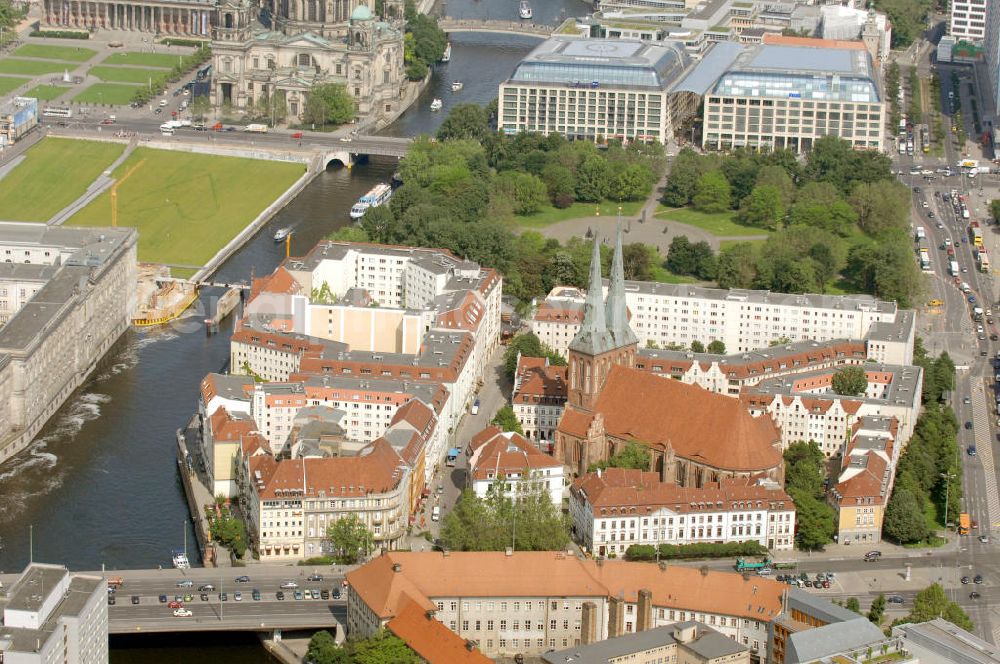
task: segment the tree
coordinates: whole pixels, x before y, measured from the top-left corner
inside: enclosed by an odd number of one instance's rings
[[[538,211],[546,204],[548,195],[545,184],[536,176],[529,173],[513,171],[507,171],[498,175],[496,179],[497,193],[512,202],[512,211],[518,215],[528,215]]]
[[[887,601],[884,593],[880,593],[873,602],[870,608],[868,615],[868,620],[877,626],[880,626],[887,606]]]
[[[614,169],[608,184],[607,194],[609,198],[619,201],[631,201],[644,199],[648,195],[655,178],[652,170],[648,165],[640,163],[622,165]]]
[[[707,352],[712,354],[723,355],[726,353],[726,347],[724,342],[717,339],[710,342],[707,347]]]
[[[886,510],[883,527],[884,533],[895,541],[903,544],[920,542],[926,539],[929,533],[922,506],[913,492],[896,484]]]
[[[545,165],[540,176],[546,187],[551,203],[558,208],[567,208],[575,199],[575,177],[570,169],[560,164],[553,163]]]
[[[328,124],[341,125],[351,121],[355,116],[357,109],[355,100],[348,92],[345,85],[339,84],[323,84],[312,87],[307,96],[304,112],[306,122],[322,125]]]
[[[897,622],[904,623],[916,623],[929,621],[940,617],[967,631],[974,631],[974,625],[967,615],[960,606],[948,599],[942,587],[935,583],[930,586],[918,592],[914,599],[913,608],[909,615]]]
[[[820,550],[831,541],[835,528],[835,513],[832,507],[823,500],[824,494],[823,481],[824,477],[825,457],[815,442],[798,441],[789,446],[784,454],[786,472],[785,483],[787,492],[793,500],[796,507],[797,535],[799,547],[806,550]]]
[[[523,429],[514,412],[510,405],[506,405],[499,410],[490,423],[496,425],[506,432],[514,432],[523,435]]]
[[[715,213],[722,212],[728,209],[730,204],[731,188],[724,175],[718,169],[704,173],[698,179],[692,203],[697,210],[708,213]]]
[[[469,139],[482,142],[490,134],[489,117],[485,109],[477,104],[467,103],[458,105],[451,109],[447,117],[438,129],[437,134],[437,140],[442,141],[453,139]]]
[[[504,353],[504,363],[505,373],[509,380],[513,380],[517,367],[518,356],[548,358],[550,364],[556,366],[565,366],[566,362],[564,358],[555,351],[541,342],[535,334],[529,332],[515,336],[507,346]]]
[[[695,340],[691,342],[690,347],[691,351],[695,353],[705,353],[705,347],[703,343],[699,340]]]
[[[676,274],[687,275],[694,275],[704,279],[709,279],[715,276],[716,269],[714,257],[710,246],[704,241],[692,244],[686,235],[680,235],[673,238],[669,247],[666,262],[667,268]]]
[[[588,472],[593,472],[599,469],[616,468],[637,469],[645,471],[650,470],[651,460],[650,453],[647,447],[638,441],[630,440],[627,444],[606,461],[594,463],[588,468]]]
[[[766,186],[774,187],[779,193],[781,197],[781,203],[786,209],[792,202],[795,195],[795,186],[791,177],[785,167],[771,164],[765,164],[758,171],[755,187]]]
[[[832,382],[832,389],[836,394],[844,396],[858,396],[866,393],[868,386],[867,375],[863,367],[855,365],[850,365],[839,370],[833,375]]]
[[[894,180],[882,180],[874,182],[860,182],[856,183],[849,199],[849,203],[857,213],[858,224],[864,232],[874,237],[879,236],[888,231],[895,230],[909,233],[909,217],[910,193],[906,186]]]
[[[662,201],[666,206],[681,207],[690,204],[700,175],[704,172],[707,159],[699,155],[689,148],[685,148],[678,154],[673,163],[664,190]]]
[[[351,660],[350,656],[346,650],[338,648],[330,632],[326,630],[320,630],[313,635],[309,642],[306,659],[313,664],[350,664]]]
[[[781,193],[777,188],[771,185],[759,185],[744,199],[737,217],[740,222],[747,225],[774,230],[780,226],[785,216],[785,210]]]
[[[856,597],[852,597],[848,598],[845,605],[845,608],[856,613],[861,614],[860,605],[859,601]]]
[[[463,491],[454,509],[444,518],[440,537],[449,549],[460,551],[502,551],[513,542],[516,551],[562,550],[569,540],[569,518],[562,514],[561,507],[553,504],[543,482],[518,485],[523,489],[514,500],[504,494],[499,483],[493,483],[484,498],[479,498],[470,490]]]
[[[717,259],[716,280],[720,288],[750,288],[756,276],[756,258],[753,245],[748,242],[741,242],[729,246],[722,249]]]
[[[609,183],[609,170],[605,159],[597,155],[591,155],[577,168],[576,197],[578,201],[591,202],[597,203],[603,200],[607,194]]]
[[[327,528],[327,536],[340,564],[354,564],[364,558],[374,547],[374,539],[372,533],[356,514],[352,513],[337,520]]]
[[[376,634],[366,639],[350,642],[350,648],[353,664],[418,664],[423,661],[402,639],[383,629]]]

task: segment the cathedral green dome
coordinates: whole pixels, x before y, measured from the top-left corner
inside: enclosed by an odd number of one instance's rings
[[[353,11],[350,18],[352,21],[361,20],[369,20],[373,18],[373,14],[367,5],[363,4],[359,4]]]

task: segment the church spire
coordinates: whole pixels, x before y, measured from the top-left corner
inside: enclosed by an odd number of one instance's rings
[[[628,320],[624,284],[623,253],[622,240],[622,228],[619,223],[617,230],[616,243],[613,258],[609,283],[609,290],[606,307],[606,313],[607,327],[612,334],[618,347],[637,343],[637,338],[631,329]]]
[[[602,353],[614,347],[614,339],[607,327],[601,270],[600,244],[595,236],[593,247],[587,296],[584,305],[584,319],[580,329],[570,344],[570,349],[582,352],[591,355]]]

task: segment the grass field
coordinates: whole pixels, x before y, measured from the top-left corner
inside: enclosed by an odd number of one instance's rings
[[[670,221],[674,221],[695,227],[717,236],[753,236],[768,235],[766,230],[744,226],[735,222],[731,212],[715,213],[703,213],[690,208],[668,208],[660,205],[654,217]]]
[[[123,152],[124,145],[54,138],[47,138],[27,152],[25,159],[0,181],[0,198],[3,202],[3,218],[9,220],[43,222],[83,194],[88,186]]]
[[[77,103],[123,105],[128,105],[139,86],[120,83],[97,83],[88,87],[74,97],[73,101]]]
[[[129,67],[101,66],[90,67],[89,73],[104,81],[135,83],[147,84],[151,79],[155,81],[166,73],[167,70]]]
[[[0,76],[0,95],[4,95],[30,81],[28,78],[12,77]]]
[[[567,208],[561,209],[550,206],[535,214],[523,217],[519,216],[515,218],[517,225],[522,228],[531,229],[543,228],[552,224],[570,219],[589,217],[593,217],[599,207],[601,216],[616,216],[619,203],[611,201],[605,201],[599,205],[591,203],[575,203]],[[638,213],[645,201],[621,202],[622,216],[632,216]]]
[[[37,98],[42,101],[50,101],[68,92],[71,88],[51,85],[39,85],[28,91],[24,96]]]
[[[102,65],[126,65],[146,67],[150,67],[171,68],[179,63],[179,59],[176,55],[153,53],[130,52],[114,53],[101,62]]]
[[[119,224],[139,229],[139,260],[182,265],[203,265],[304,173],[304,165],[138,148],[115,172],[113,176],[120,178],[140,161],[145,160],[118,189]],[[110,223],[110,193],[106,192],[66,222],[71,225],[100,226]]]
[[[36,76],[53,73],[62,72],[67,69],[71,71],[75,69],[76,65],[62,63],[33,60],[28,60],[13,58],[2,58],[0,61],[0,73],[5,74],[16,74]]]
[[[88,48],[29,43],[22,46],[15,50],[14,56],[59,60],[74,62],[84,62],[96,55],[96,51]]]

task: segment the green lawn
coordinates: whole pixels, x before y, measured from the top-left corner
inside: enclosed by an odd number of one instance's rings
[[[555,223],[571,219],[589,217],[594,217],[599,208],[601,216],[617,216],[619,204],[622,209],[622,216],[631,216],[636,215],[645,201],[622,202],[605,201],[599,205],[591,203],[575,203],[567,208],[561,209],[549,206],[539,212],[529,216],[519,216],[515,218],[517,225],[522,228],[531,229],[543,228]]]
[[[766,230],[746,226],[736,223],[732,212],[712,213],[705,213],[689,208],[668,208],[661,205],[655,214],[656,218],[674,221],[698,228],[717,236],[759,236],[768,234]]]
[[[90,68],[89,74],[105,81],[123,82],[141,84],[148,84],[151,78],[154,82],[168,72],[166,70],[129,67],[106,66],[99,65]]]
[[[114,176],[120,178],[140,161],[145,160],[118,189],[119,224],[139,229],[139,260],[182,265],[203,265],[304,173],[304,165],[139,148],[115,171]],[[110,193],[106,192],[67,222],[71,225],[100,226],[110,224]]]
[[[3,202],[3,219],[21,221],[43,222],[83,194],[88,186],[123,152],[124,146],[119,144],[54,138],[47,138],[27,152],[25,159],[0,181],[0,198]]]
[[[88,48],[29,43],[22,46],[15,50],[14,56],[78,62],[84,62],[96,55],[96,51]]]
[[[74,97],[73,101],[77,103],[123,105],[128,105],[132,100],[138,86],[134,85],[118,83],[97,83],[88,87]]]
[[[755,250],[764,244],[765,240],[759,239],[739,240],[733,239],[719,240],[719,250],[721,251],[725,250],[734,245],[744,243],[748,243],[752,245]]]
[[[52,85],[39,85],[28,91],[24,96],[29,97],[33,97],[43,101],[50,101],[55,99],[68,92],[71,88]]]
[[[179,63],[179,57],[175,55],[155,53],[126,52],[112,54],[101,62],[102,65],[126,65],[148,67],[154,67],[171,68]]]
[[[60,73],[67,69],[71,71],[76,70],[77,64],[68,64],[56,62],[51,62],[35,60],[28,60],[13,58],[2,58],[0,61],[0,74],[18,74],[36,76],[55,73]]]
[[[0,95],[4,95],[9,93],[15,89],[29,82],[32,79],[25,78],[0,76]]]

